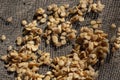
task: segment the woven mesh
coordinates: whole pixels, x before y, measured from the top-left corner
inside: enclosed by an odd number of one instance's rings
[[[68,3],[72,6],[78,3],[80,1],[78,0],[0,0],[0,35],[4,34],[7,36],[7,40],[4,42],[0,42],[0,57],[8,52],[6,52],[7,46],[11,45],[15,47],[13,48],[17,48],[15,45],[15,41],[16,37],[22,34],[21,20],[24,19],[31,21],[33,17],[34,13],[37,8],[42,7],[46,8],[47,5],[54,3],[59,4],[59,5],[65,3],[63,4]],[[102,14],[98,15],[103,19],[103,27],[104,31],[105,31],[109,34],[109,38],[114,35],[116,34],[116,30],[114,30],[110,29],[110,24],[115,23],[119,28],[120,24],[120,0],[102,0],[102,1],[106,6]],[[115,53],[109,53],[108,57],[105,63],[101,66],[99,70],[100,72],[98,79],[99,80],[120,80],[120,53],[119,51]],[[59,48],[55,48],[50,45],[46,46],[43,39],[41,46],[40,45],[40,49],[47,51],[51,53],[51,57],[59,56],[64,55],[65,55],[70,52],[72,47],[72,43],[69,43],[64,46]],[[14,80],[14,78],[15,74],[11,73],[8,73],[4,67],[4,63],[0,61],[0,80]],[[87,25],[87,22],[94,16],[88,15],[86,18],[86,22],[83,23],[76,26],[75,24],[74,28],[79,29],[79,27],[84,26],[82,25]],[[45,73],[49,68],[44,66],[40,68],[40,73]],[[12,23],[7,23],[6,20],[9,16],[10,18],[12,15],[13,19]],[[39,26],[44,29],[45,27],[45,25]],[[111,58],[111,54],[113,54],[112,56]],[[111,61],[108,61],[109,60]]]

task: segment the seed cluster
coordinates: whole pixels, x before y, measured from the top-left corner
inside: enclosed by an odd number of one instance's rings
[[[49,5],[46,11],[42,8],[37,9],[35,13],[35,19],[29,23],[25,20],[21,21],[24,28],[23,31],[23,36],[18,36],[16,40],[16,45],[19,46],[19,50],[14,49],[12,46],[8,46],[8,54],[1,57],[2,60],[6,63],[5,67],[6,67],[8,71],[17,73],[15,80],[95,80],[98,75],[98,71],[95,70],[94,67],[98,62],[103,62],[106,57],[106,56],[109,51],[109,40],[107,39],[108,35],[101,28],[102,21],[101,19],[93,20],[91,21],[89,26],[85,26],[81,27],[78,36],[77,35],[77,30],[73,29],[73,28],[72,24],[77,21],[82,22],[85,20],[84,15],[88,12],[94,12],[98,13],[103,11],[104,5],[99,1],[96,3],[93,2],[93,0],[80,0],[79,4],[71,8],[69,8],[69,4],[66,4],[59,6],[55,4]],[[67,42],[75,40],[75,43],[71,51],[68,55],[64,56],[56,57],[52,59],[50,56],[50,53],[39,50],[39,47],[41,42],[41,38],[44,38],[47,44],[52,44],[57,47],[64,46]],[[114,41],[113,39],[114,45],[113,50],[120,48],[120,38],[119,40],[120,33],[120,29],[118,29],[117,38],[116,37]],[[44,65],[51,67],[51,70],[47,72],[44,74],[39,74],[39,68]],[[40,24],[45,24],[46,22],[47,26],[44,31],[42,29],[37,26]],[[1,38],[3,42],[6,38],[5,34],[4,36],[3,34]],[[116,27],[114,24],[111,26]]]
[[[117,51],[120,47],[120,28],[118,28],[117,33],[117,35],[111,39],[111,40],[113,44],[112,51],[113,52]],[[115,26],[116,26],[116,25],[115,24]]]
[[[76,38],[76,30],[72,28],[72,26],[71,22],[66,20],[66,18],[68,15],[67,10],[69,6],[68,4],[60,6],[55,5],[57,4],[53,4],[48,6],[48,11],[52,13],[47,14],[49,15],[48,16],[47,28],[46,28],[44,33],[43,36],[46,40],[46,43],[49,44],[50,44],[51,40],[54,45],[55,46],[59,47],[66,44],[67,42],[72,40]]]

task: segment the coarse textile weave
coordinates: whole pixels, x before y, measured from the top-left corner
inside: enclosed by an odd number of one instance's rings
[[[7,40],[3,42],[0,42],[0,56],[7,54],[7,47],[10,45],[14,46],[14,48],[18,48],[15,45],[15,43],[16,37],[21,35],[22,33],[22,29],[21,22],[24,18],[25,19],[30,22],[32,20],[36,9],[40,7],[46,8],[49,4],[55,3],[59,5],[67,3],[69,3],[71,7],[72,6],[76,5],[79,1],[80,0],[0,0],[0,37],[3,33],[4,34],[7,36]],[[110,28],[110,26],[113,22],[114,23],[118,26],[116,27],[120,27],[120,0],[102,0],[102,3],[106,5],[104,11],[98,16],[96,17],[101,17],[103,20],[103,25],[102,25],[105,32],[109,34],[109,38],[110,38],[114,35],[115,35],[117,30],[115,28],[114,30]],[[120,80],[120,54],[119,50],[115,53],[109,53],[108,57],[105,62],[101,67],[100,65],[99,72],[100,70],[98,80]],[[42,44],[40,45],[40,49],[43,50],[50,52],[52,57],[58,56],[65,55],[70,52],[72,47],[72,43],[69,43],[64,46],[59,48],[55,48],[50,45],[49,44],[46,48],[44,40],[42,40]],[[1,60],[0,63],[0,80],[14,80],[14,78],[15,74],[11,73],[6,72],[8,71],[4,68],[4,64]],[[96,15],[92,15],[88,14],[86,18],[84,23],[79,23],[78,25],[74,25],[73,27],[79,30],[80,27],[83,26],[87,25],[87,24],[93,17],[94,19]],[[40,73],[45,73],[50,68],[43,66],[44,67],[40,68]],[[12,23],[9,23],[5,20],[9,17],[12,17],[13,19]],[[45,25],[41,25],[43,26],[39,26],[43,29],[45,28]]]

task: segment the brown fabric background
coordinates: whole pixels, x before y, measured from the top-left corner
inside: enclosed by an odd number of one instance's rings
[[[78,0],[0,0],[0,37],[3,33],[4,34],[7,36],[7,40],[4,42],[0,42],[0,56],[8,53],[6,52],[7,46],[11,45],[15,47],[13,48],[17,48],[15,45],[15,41],[16,37],[21,35],[22,33],[21,21],[22,19],[26,19],[30,22],[32,20],[35,10],[40,7],[44,7],[44,8],[48,5],[54,3],[61,4],[65,3],[69,3],[71,6],[76,4],[80,1]],[[110,29],[110,24],[112,23],[116,23],[117,26],[120,27],[120,0],[102,0],[102,1],[106,6],[103,13],[100,15],[98,16],[101,17],[103,20],[103,29],[109,34],[109,38],[114,35],[115,35],[116,31],[117,30],[114,30]],[[98,78],[98,80],[120,80],[120,53],[119,51],[115,53],[114,52],[112,58],[111,55],[113,53],[109,53],[108,57],[104,65],[100,67],[100,74]],[[51,52],[51,57],[60,56],[60,55],[64,55],[70,52],[72,47],[72,43],[68,43],[68,44],[60,48],[55,48],[51,46],[50,45],[45,48],[45,44],[43,39],[42,43],[43,42],[40,47],[40,49]],[[14,80],[14,74],[12,73],[8,73],[4,67],[4,64],[1,60],[0,63],[0,80]],[[83,24],[79,23],[79,25],[75,26],[74,27],[74,28],[79,29],[79,27],[80,27],[87,24],[88,21],[96,15],[90,16],[92,15],[88,15],[86,18],[86,22],[82,23]],[[49,68],[43,67],[40,69],[40,73],[43,73],[50,69]],[[13,19],[12,23],[7,23],[6,20],[9,16],[10,18],[12,15]],[[43,25],[39,27],[42,27],[44,30],[45,25]]]

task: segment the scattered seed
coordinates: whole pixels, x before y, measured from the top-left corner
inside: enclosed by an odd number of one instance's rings
[[[6,36],[4,35],[2,35],[1,38],[2,41],[5,41],[6,40]]]
[[[22,25],[25,25],[23,26],[27,25],[27,21],[26,20],[22,20]]]
[[[7,17],[7,22],[10,22],[11,23],[13,19],[14,18],[10,17],[8,19]]]
[[[113,23],[111,26],[111,28],[116,28],[116,25]]]

